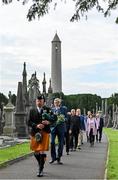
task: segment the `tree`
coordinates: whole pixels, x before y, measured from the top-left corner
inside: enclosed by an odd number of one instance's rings
[[[8,100],[8,98],[2,93],[0,93],[0,108],[4,107],[3,106],[3,102],[5,106],[6,104],[7,106]],[[16,95],[14,93],[11,97],[11,101],[15,107],[16,101]]]
[[[8,102],[8,98],[2,93],[0,93],[0,107],[2,110],[3,104],[2,106],[3,102],[5,106]]]
[[[87,18],[87,13],[93,9],[94,8],[96,8],[98,12],[102,12],[103,13],[105,17],[109,15],[110,15],[112,10],[117,9],[118,5],[118,0],[102,0],[104,1],[96,0],[71,0],[75,2],[75,12],[72,17],[71,20],[72,21],[78,20],[83,16]],[[36,18],[37,17],[39,18],[43,16],[49,12],[49,9],[50,3],[55,2],[52,0],[33,0],[32,3],[32,4],[28,11],[27,17],[29,21],[30,21]],[[3,0],[1,1],[5,4],[8,4],[14,1],[15,0]],[[24,5],[29,1],[32,1],[30,0],[16,0],[22,2],[23,6]],[[106,10],[101,3],[102,2],[104,2],[107,7]],[[118,16],[116,19],[116,23],[118,23]],[[56,7],[57,3],[54,3],[54,7]]]
[[[111,109],[112,109],[112,106],[113,104],[118,106],[118,93],[114,93],[109,99],[108,97],[108,104]]]
[[[93,108],[95,112],[96,108],[96,103],[98,103],[98,107],[101,107],[101,101],[102,101],[100,96],[89,94],[78,94],[76,95],[65,95],[64,97],[64,101],[65,105],[69,108],[67,109],[70,110],[74,108],[75,109],[79,108],[83,111],[81,112],[84,113],[84,107],[86,110],[86,112],[90,110],[91,111],[93,111]]]

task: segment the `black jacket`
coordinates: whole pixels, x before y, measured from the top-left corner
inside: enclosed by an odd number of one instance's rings
[[[104,120],[101,116],[99,124],[99,129],[102,129],[104,126]]]
[[[69,132],[70,127],[71,115],[67,115],[66,121],[65,122],[66,128],[66,132]]]
[[[30,126],[30,131],[31,135],[34,135],[41,130],[38,128],[37,127],[38,124],[42,123],[42,115],[44,112],[45,111],[48,113],[50,113],[50,108],[49,108],[45,106],[43,107],[42,108],[40,113],[39,113],[37,108],[34,108],[30,110],[29,114],[28,123],[29,128]],[[50,133],[50,125],[45,125],[45,128],[44,126],[43,131],[48,132],[46,133]]]
[[[80,117],[75,115],[76,116],[71,116],[70,123],[70,129],[72,132],[72,134],[79,133],[80,129]]]

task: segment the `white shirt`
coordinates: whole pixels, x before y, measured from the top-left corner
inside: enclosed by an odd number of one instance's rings
[[[41,108],[37,107],[38,112],[41,113]]]

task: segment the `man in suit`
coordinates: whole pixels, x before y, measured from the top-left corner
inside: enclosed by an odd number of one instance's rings
[[[57,121],[52,124],[51,125],[51,158],[52,158],[50,162],[49,162],[50,164],[55,163],[53,162],[57,160],[58,165],[59,164],[64,164],[61,162],[61,158],[63,153],[64,140],[65,130],[66,125],[65,127],[65,121],[67,117],[67,108],[66,108],[62,106],[61,105],[61,99],[58,98],[54,99],[54,108],[53,106],[52,111],[57,117]],[[55,139],[57,135],[58,139],[58,150],[56,154],[56,152]]]
[[[66,151],[67,155],[69,155],[70,143],[70,136],[69,132],[70,128],[71,114],[71,112],[69,112],[68,111],[67,116],[65,123],[66,127],[65,136],[65,141]]]
[[[103,117],[99,115],[100,117],[98,130],[99,136],[99,142],[101,142],[102,137],[102,133],[104,125],[104,121]]]
[[[50,125],[49,125],[51,121],[51,117],[50,110],[48,107],[44,106],[45,101],[45,97],[42,95],[40,95],[36,100],[36,107],[30,110],[28,122],[28,125],[31,129],[31,141],[30,146],[32,151],[34,151],[34,155],[37,161],[38,161],[39,169],[37,176],[39,177],[43,176],[43,171],[46,158],[46,153],[44,152],[49,150],[49,141]],[[43,117],[44,113],[47,114],[47,117]]]
[[[81,149],[81,147],[80,147],[83,143],[83,137],[85,130],[85,124],[84,117],[85,116],[81,115],[81,110],[79,109],[77,109],[76,112],[80,118],[80,131],[78,137],[78,149]]]
[[[78,137],[80,129],[80,118],[74,108],[73,110],[72,108],[71,113],[70,128],[69,133],[70,131],[70,147],[71,151],[76,151],[76,150],[78,143]]]

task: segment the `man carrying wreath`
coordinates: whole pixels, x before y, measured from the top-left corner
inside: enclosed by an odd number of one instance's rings
[[[56,160],[58,164],[64,164],[61,162],[61,158],[63,153],[64,140],[65,130],[66,125],[65,127],[65,123],[67,116],[67,108],[63,106],[61,106],[61,99],[57,98],[55,99],[54,100],[54,107],[52,108],[52,112],[56,115],[57,119],[57,120],[53,122],[55,123],[52,123],[50,128],[51,130],[51,158],[52,158],[50,162],[49,163],[51,164],[55,162]],[[58,149],[56,153],[56,148],[55,143],[56,135],[58,139]]]

